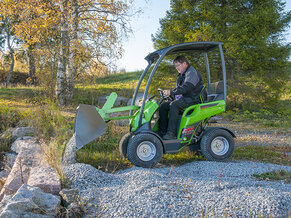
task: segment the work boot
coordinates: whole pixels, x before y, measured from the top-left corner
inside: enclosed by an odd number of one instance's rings
[[[176,136],[173,132],[169,131],[163,136],[163,139],[168,140],[172,139],[176,139]]]

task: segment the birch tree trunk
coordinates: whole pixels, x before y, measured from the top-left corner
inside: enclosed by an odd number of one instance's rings
[[[10,39],[11,41],[10,34],[10,27],[8,23],[8,19],[6,18],[5,20],[6,24],[6,28],[7,42],[7,46],[9,50],[11,60],[10,69],[9,75],[8,75],[6,83],[6,88],[7,88],[10,82],[11,77],[13,73],[14,65],[15,61],[14,56],[14,52],[11,46],[11,44]]]
[[[68,66],[67,75],[67,101],[71,101],[75,93],[75,80],[77,69],[76,57],[77,49],[77,44],[78,36],[77,34],[78,30],[79,18],[78,5],[78,1],[76,0],[72,0],[73,6],[72,17],[72,21],[71,25],[72,33],[73,35],[71,40],[70,41],[70,48]]]
[[[29,76],[31,80],[31,84],[34,84],[35,72],[35,64],[34,51],[33,46],[30,45],[28,48],[27,54],[29,62]]]
[[[62,0],[60,1],[61,19],[61,39],[60,54],[57,73],[56,80],[56,94],[58,101],[59,105],[65,105],[66,103],[66,77],[65,79],[66,68],[68,56],[68,31],[67,18],[68,12],[67,8],[68,0]]]

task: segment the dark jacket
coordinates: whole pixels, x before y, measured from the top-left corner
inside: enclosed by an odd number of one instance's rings
[[[180,95],[184,98],[184,100],[188,103],[192,102],[195,103],[198,101],[200,102],[200,94],[203,87],[203,84],[201,74],[191,66],[189,65],[185,71],[181,74],[178,75],[177,82],[177,86],[173,89],[171,91],[171,96]]]

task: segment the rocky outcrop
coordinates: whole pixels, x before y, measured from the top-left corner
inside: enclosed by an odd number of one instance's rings
[[[55,217],[58,211],[60,203],[60,197],[47,193],[43,192],[40,188],[23,184],[16,193],[13,197],[10,196],[4,200],[6,201],[1,203],[5,205],[3,205],[3,209],[0,215],[0,217]]]
[[[35,130],[28,128],[16,129],[11,133],[15,135],[22,135],[14,141],[11,148],[13,152],[5,155],[7,157],[5,171],[8,175],[5,180],[5,173],[2,173],[1,181],[5,182],[0,193],[0,198],[1,202],[0,209],[0,217],[55,217],[60,203],[59,191],[61,190],[61,182],[59,176],[55,170],[47,165],[48,164],[43,157],[44,156],[41,144],[34,138],[30,136],[23,136],[30,133]],[[12,159],[16,157],[15,161]]]
[[[34,135],[36,131],[36,129],[31,127],[18,127],[20,128],[16,128],[12,133],[12,137],[13,139],[17,139],[17,138],[30,135]]]
[[[61,190],[61,183],[59,177],[59,176],[55,170],[53,168],[49,167],[45,167],[39,166],[41,167],[33,167],[30,172],[29,178],[27,184],[32,186],[41,188],[43,192],[50,193],[56,195],[58,195]]]
[[[115,102],[114,106],[116,107],[123,106],[127,105],[129,98],[124,97],[120,96],[118,96]],[[102,97],[98,97],[97,102],[98,100],[98,105],[101,107],[105,104],[107,100],[107,96],[100,96]]]
[[[136,98],[134,105],[139,105],[140,100],[143,98],[143,93],[137,93]],[[132,101],[132,98],[130,98],[127,103],[127,105],[131,105]]]
[[[32,166],[36,166],[39,164],[38,163],[35,157],[40,154],[40,150],[41,149],[36,146],[32,146],[36,149],[22,148],[18,155],[10,173],[9,174],[3,187],[0,193],[0,200],[2,200],[3,196],[9,194],[13,194],[19,189],[22,184],[26,184],[28,180],[29,174]]]
[[[35,138],[30,136],[23,136],[25,137],[20,137],[15,140],[12,144],[11,146],[11,150],[18,154],[20,151],[20,149],[25,147],[26,148],[31,148],[29,147],[34,146],[35,140]]]
[[[131,105],[132,101],[132,98],[125,98],[127,97],[118,96],[115,102],[114,107],[127,106]],[[102,106],[106,103],[107,97],[107,96],[102,96],[97,98],[98,106],[99,107],[104,107]],[[144,98],[143,97],[143,93],[137,93],[136,99],[134,104],[137,105],[139,104],[140,99]]]

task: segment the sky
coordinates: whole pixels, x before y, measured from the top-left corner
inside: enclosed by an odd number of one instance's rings
[[[147,66],[147,62],[144,58],[145,56],[154,51],[151,35],[155,35],[160,27],[160,19],[166,17],[166,11],[170,9],[170,0],[135,0],[134,8],[139,8],[143,10],[143,13],[139,15],[134,17],[131,21],[131,26],[133,29],[133,34],[126,40],[124,40],[123,45],[124,53],[122,58],[118,62],[118,69],[125,69],[127,72],[139,70],[143,70]],[[291,42],[291,26],[287,32],[288,35],[286,37],[288,42]],[[291,1],[287,0],[286,11],[291,10]]]
[[[129,39],[124,41],[123,46],[124,51],[123,58],[119,62],[119,69],[123,68],[127,71],[143,70],[147,65],[147,61],[144,59],[146,55],[154,51],[153,44],[151,37],[152,34],[156,34],[160,26],[159,19],[166,17],[166,11],[170,9],[170,0],[135,0],[136,5],[135,3],[134,7],[142,9],[144,11],[140,15],[136,16],[132,19],[131,26],[133,29],[133,34],[129,38]]]

